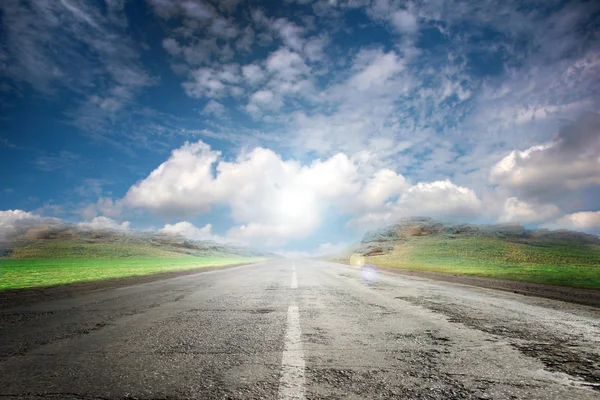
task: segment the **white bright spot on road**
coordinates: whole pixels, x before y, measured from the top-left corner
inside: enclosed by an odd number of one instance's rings
[[[375,282],[378,278],[378,271],[372,266],[368,265],[361,267],[360,275],[362,280],[370,284]]]

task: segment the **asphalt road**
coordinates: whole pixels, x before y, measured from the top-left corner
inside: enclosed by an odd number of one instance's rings
[[[311,260],[279,260],[89,293],[72,298],[0,310],[0,398],[129,399],[382,399],[596,399],[600,398],[600,309],[522,295],[414,277],[379,273]]]

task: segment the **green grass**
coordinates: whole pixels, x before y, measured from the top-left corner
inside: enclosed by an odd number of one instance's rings
[[[420,270],[465,275],[576,287],[600,289],[600,246],[588,244],[567,244],[558,242],[542,241],[530,244],[516,243],[489,237],[450,238],[446,236],[414,237],[404,243],[396,242],[393,250],[388,254],[367,257],[366,262],[377,265],[403,268],[411,270]]]
[[[165,272],[195,269],[228,265],[240,263],[261,261],[265,258],[233,257],[182,257],[178,258],[96,258],[86,259],[76,258],[60,259],[56,258],[36,259],[0,259],[0,290],[49,286],[79,282],[140,275],[147,275]]]

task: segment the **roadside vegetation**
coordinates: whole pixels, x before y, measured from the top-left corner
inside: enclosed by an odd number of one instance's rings
[[[569,246],[561,245],[534,246],[526,244],[506,242],[495,238],[469,238],[451,239],[432,237],[425,237],[414,239],[395,246],[389,254],[381,255],[367,256],[365,262],[383,266],[398,267],[411,270],[419,270],[502,279],[587,288],[600,289],[600,246],[588,245]]]
[[[0,290],[52,286],[78,282],[137,276],[256,262],[275,257],[275,255],[237,246],[209,241],[199,241],[189,240],[180,235],[145,232],[102,230],[84,230],[68,224],[44,229],[29,229],[9,241],[0,244]]]
[[[0,259],[0,290],[50,286],[78,282],[154,274],[167,272],[188,270],[262,261],[266,258],[236,257],[193,257],[166,258],[69,258],[65,259],[57,258],[35,259]]]
[[[595,289],[600,289],[600,240],[598,236],[569,231],[549,231],[545,230],[531,231],[517,225],[507,226],[497,226],[451,225],[428,219],[413,219],[386,228],[382,230],[368,233],[358,247],[353,251],[364,256],[364,263],[420,271],[427,271],[556,285]],[[343,262],[348,262],[349,258],[345,257]]]

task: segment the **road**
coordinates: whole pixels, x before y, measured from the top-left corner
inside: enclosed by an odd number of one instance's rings
[[[0,310],[0,398],[129,399],[382,399],[598,399],[600,395],[600,309],[499,291],[394,274],[371,273],[341,265],[311,260],[278,260],[83,294],[77,297]]]

